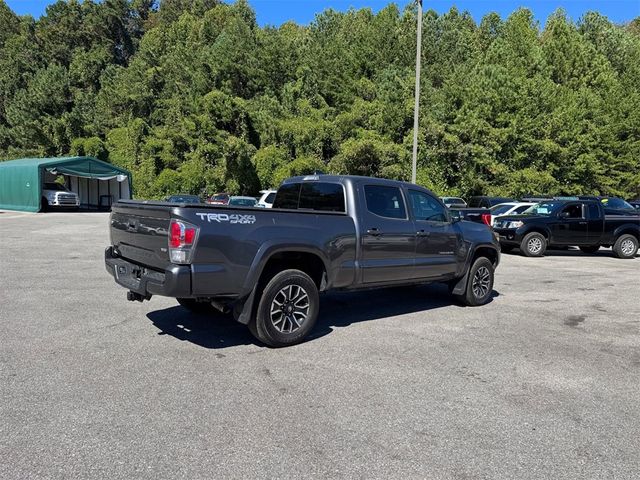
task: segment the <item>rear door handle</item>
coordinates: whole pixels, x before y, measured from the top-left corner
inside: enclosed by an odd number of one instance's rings
[[[380,236],[382,233],[379,229],[374,227],[367,230],[367,234],[374,236]]]
[[[416,234],[417,236],[421,236],[428,237],[430,234],[431,233],[424,230],[419,230]]]
[[[582,221],[578,223],[581,225],[585,225],[588,223],[586,221]]]

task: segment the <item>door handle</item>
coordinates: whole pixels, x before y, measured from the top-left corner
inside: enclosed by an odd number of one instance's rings
[[[382,233],[379,229],[374,227],[367,230],[367,234],[374,236],[380,236]]]
[[[431,233],[424,230],[420,230],[415,234],[418,236],[428,237],[430,234]]]
[[[581,225],[585,225],[588,223],[586,221],[582,221],[578,223]]]

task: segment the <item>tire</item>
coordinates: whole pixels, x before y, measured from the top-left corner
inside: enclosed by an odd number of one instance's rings
[[[180,305],[193,313],[200,314],[211,314],[218,311],[209,303],[199,302],[194,299],[188,298],[177,298],[177,300]]]
[[[630,259],[635,258],[638,251],[639,246],[639,242],[637,238],[630,234],[622,234],[616,241],[613,246],[613,251],[615,255],[619,258],[624,259]]]
[[[470,269],[467,276],[467,285],[463,294],[454,296],[458,301],[467,306],[477,306],[486,304],[490,299],[493,291],[494,277],[494,267],[491,261],[485,257],[480,257],[475,260]]]
[[[581,246],[579,247],[581,251],[585,253],[592,254],[596,253],[600,248],[599,244],[595,246]]]
[[[535,232],[531,232],[524,237],[522,241],[520,246],[520,250],[524,256],[531,257],[539,257],[543,256],[546,250],[547,246],[547,242],[545,237],[541,233]]]
[[[319,296],[316,284],[307,274],[299,270],[291,269],[279,272],[269,280],[261,294],[255,318],[249,324],[250,331],[258,340],[271,347],[281,347],[293,345],[302,342],[314,327],[317,320],[319,309]]]
[[[508,253],[512,252],[515,247],[516,246],[510,245],[501,245],[501,253]]]
[[[48,201],[45,197],[43,197],[41,203],[41,212],[45,212],[49,211],[50,207]]]

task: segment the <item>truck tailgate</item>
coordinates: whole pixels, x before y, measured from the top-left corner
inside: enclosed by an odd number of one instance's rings
[[[110,223],[111,242],[120,257],[145,266],[162,270],[170,264],[168,249],[168,232],[170,221],[170,208],[165,206],[127,205],[117,204],[112,211]]]

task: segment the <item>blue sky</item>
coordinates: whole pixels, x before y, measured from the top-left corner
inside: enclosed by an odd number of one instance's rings
[[[496,11],[505,17],[520,6],[529,7],[542,24],[549,14],[559,7],[564,8],[575,21],[586,11],[595,10],[605,15],[611,20],[618,23],[626,22],[640,15],[640,0],[477,0],[423,0],[424,9],[432,8],[438,12],[445,12],[454,5],[460,10],[468,10],[477,21],[486,13]],[[305,24],[313,20],[315,14],[325,9],[345,10],[351,7],[360,8],[369,7],[376,11],[385,6],[389,0],[248,0],[256,11],[258,20],[261,25],[271,24],[278,25],[288,20],[292,20]],[[7,4],[18,14],[30,14],[38,18],[52,0],[6,0]],[[403,8],[410,1],[404,0],[395,0]]]

